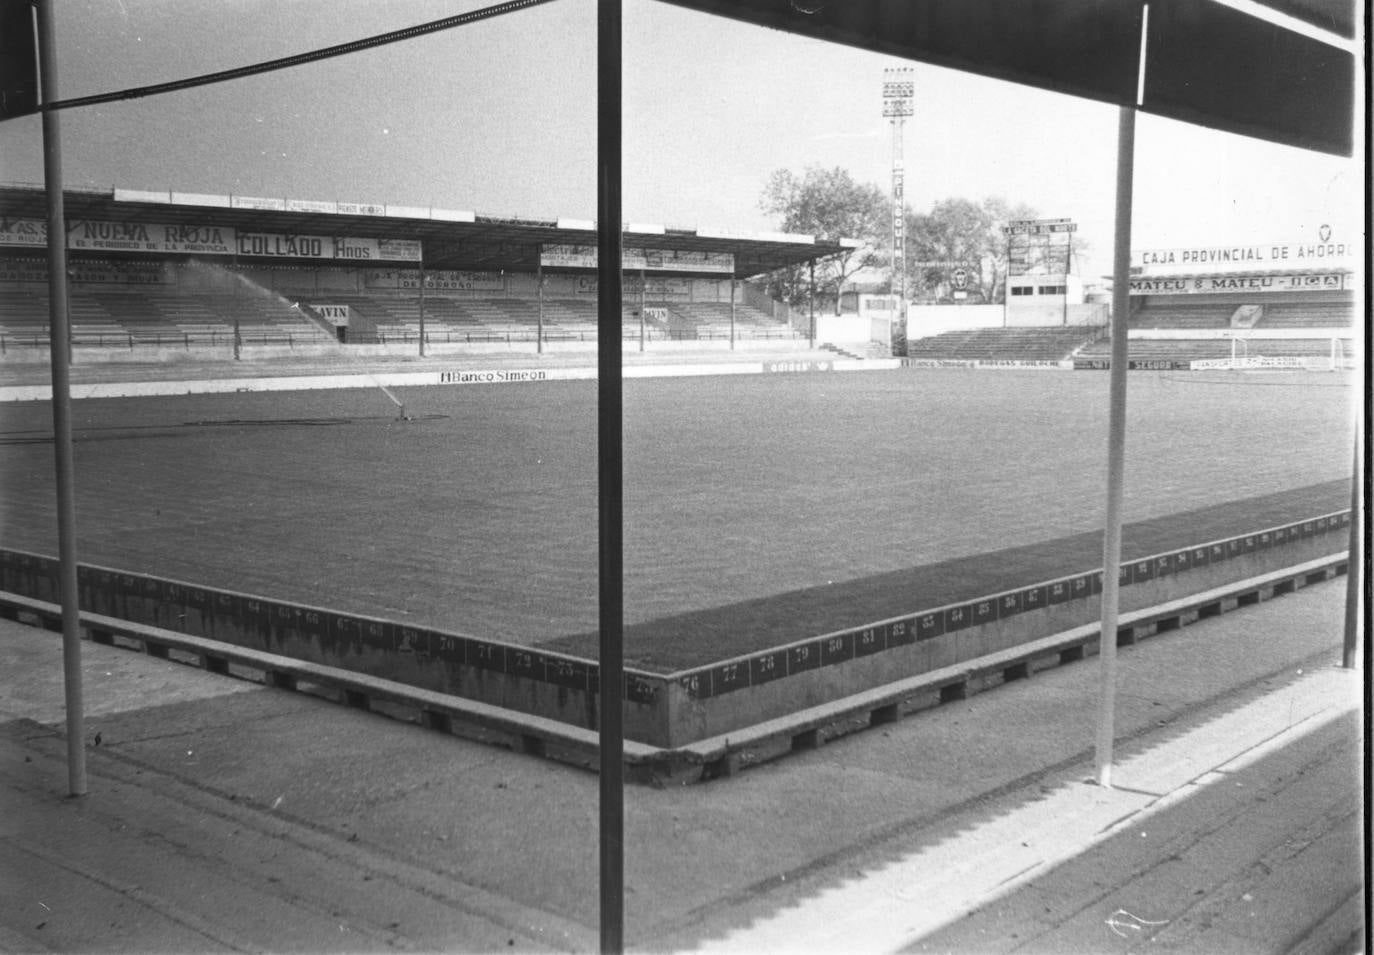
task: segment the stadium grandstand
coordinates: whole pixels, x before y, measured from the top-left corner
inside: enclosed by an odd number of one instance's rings
[[[1356,360],[1357,273],[1350,265],[1348,247],[1329,242],[1247,248],[1240,263],[1273,265],[1267,269],[1229,270],[1220,264],[1206,271],[1136,266],[1131,282],[1128,323],[1129,357],[1132,367],[1178,370],[1228,368],[1350,368]],[[1024,305],[1011,298],[1006,305],[952,305],[916,306],[911,309],[906,347],[911,364],[1056,365],[1084,369],[1109,368],[1112,343],[1105,306],[1066,300],[1062,295],[1047,308]],[[1189,250],[1187,256],[1148,251],[1138,255],[1142,260],[1196,261],[1210,250]],[[1297,268],[1287,265],[1294,260],[1307,263]],[[1026,325],[1025,315],[1042,324]],[[1062,316],[1056,324],[1044,318]]]
[[[517,345],[522,349],[595,347],[597,322],[596,223],[574,219],[523,219],[432,208],[114,189],[67,191],[69,302],[73,346],[79,349],[219,349],[283,345],[307,354],[313,349],[374,346],[370,353],[413,352],[421,340],[439,351]],[[752,234],[631,224],[625,230],[624,339],[663,346],[807,348],[814,344],[813,319],[769,298],[751,278],[853,251],[851,243],[783,233]],[[12,358],[47,346],[49,319],[45,197],[41,187],[0,186],[0,352]]]
[[[915,359],[950,360],[1038,362],[1058,362],[1068,359],[1104,334],[1104,328],[1064,327],[983,328],[955,330],[911,342],[908,347],[908,356]]]
[[[1276,268],[1267,271],[1209,272],[1138,276],[1131,281],[1131,310],[1128,322],[1129,356],[1133,365],[1176,369],[1294,367],[1321,368],[1351,368],[1355,360],[1356,277],[1350,268],[1335,265],[1325,268]],[[1105,336],[1077,353],[1074,361],[1084,367],[1100,367],[1110,359],[1111,341]]]

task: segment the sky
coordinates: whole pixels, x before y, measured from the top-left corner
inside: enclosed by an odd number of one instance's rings
[[[371,51],[216,86],[62,112],[63,177],[68,188],[125,188],[430,206],[525,218],[595,218],[595,2],[556,0],[542,6]],[[904,132],[906,202],[920,212],[941,198],[999,196],[1045,217],[1075,219],[1084,275],[1105,275],[1111,263],[1117,108],[755,27],[648,0],[624,0],[624,215],[630,222],[757,232],[778,227],[757,205],[771,171],[840,165],[859,180],[891,189],[892,128],[880,113],[884,68],[911,67],[916,109]],[[486,4],[451,0],[63,0],[55,4],[60,97],[66,98],[167,81],[297,53],[451,15]],[[1326,156],[1140,114],[1136,135],[1133,247],[1194,248],[1269,242],[1313,242],[1321,224],[1331,226],[1333,241],[1362,241],[1364,160]],[[0,182],[42,184],[42,140],[37,116],[0,124]]]

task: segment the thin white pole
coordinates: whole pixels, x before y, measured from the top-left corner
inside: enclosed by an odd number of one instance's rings
[[[50,356],[56,475],[60,590],[69,789],[70,795],[79,796],[87,793],[86,763],[84,749],[84,717],[75,518],[75,489],[71,415],[70,372],[70,334],[68,308],[66,238],[59,115],[56,111],[46,110],[42,112],[45,182],[47,196],[50,315]],[[44,104],[57,101],[55,42],[52,30],[52,0],[41,0],[37,7],[40,79]]]
[[[1108,446],[1108,482],[1103,554],[1102,618],[1099,645],[1101,668],[1101,689],[1096,741],[1096,777],[1099,784],[1110,788],[1113,751],[1120,565],[1121,561],[1128,356],[1129,280],[1135,117],[1135,106],[1121,106],[1119,110],[1113,277],[1112,336]]]
[[[1355,668],[1359,658],[1360,618],[1366,583],[1363,542],[1364,521],[1363,516],[1363,469],[1362,430],[1357,420],[1354,437],[1354,455],[1347,577],[1346,611],[1343,641],[1342,667],[1349,669]]]

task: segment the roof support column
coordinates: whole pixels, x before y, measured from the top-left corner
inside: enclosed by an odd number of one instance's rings
[[[735,269],[732,256],[731,272],[730,279],[730,348],[733,352],[735,348],[736,302],[736,278]]]
[[[809,330],[809,347],[813,349],[816,347],[815,287],[815,263],[813,259],[808,262],[809,275],[808,290]]]
[[[425,357],[425,337],[426,333],[425,322],[425,295],[426,277],[424,263],[422,254],[419,264],[419,297],[418,301],[419,323],[419,349],[418,353],[420,357]]]

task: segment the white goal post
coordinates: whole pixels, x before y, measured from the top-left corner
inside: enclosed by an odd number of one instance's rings
[[[1194,360],[1189,363],[1190,370],[1294,370],[1327,371],[1349,370],[1354,368],[1356,359],[1353,340],[1334,336],[1330,338],[1330,347],[1327,355],[1287,356],[1266,356],[1249,352],[1254,340],[1233,336],[1231,340],[1231,356],[1227,358]],[[1263,340],[1270,348],[1283,349],[1283,339]],[[1238,342],[1241,346],[1239,354],[1237,347]]]

